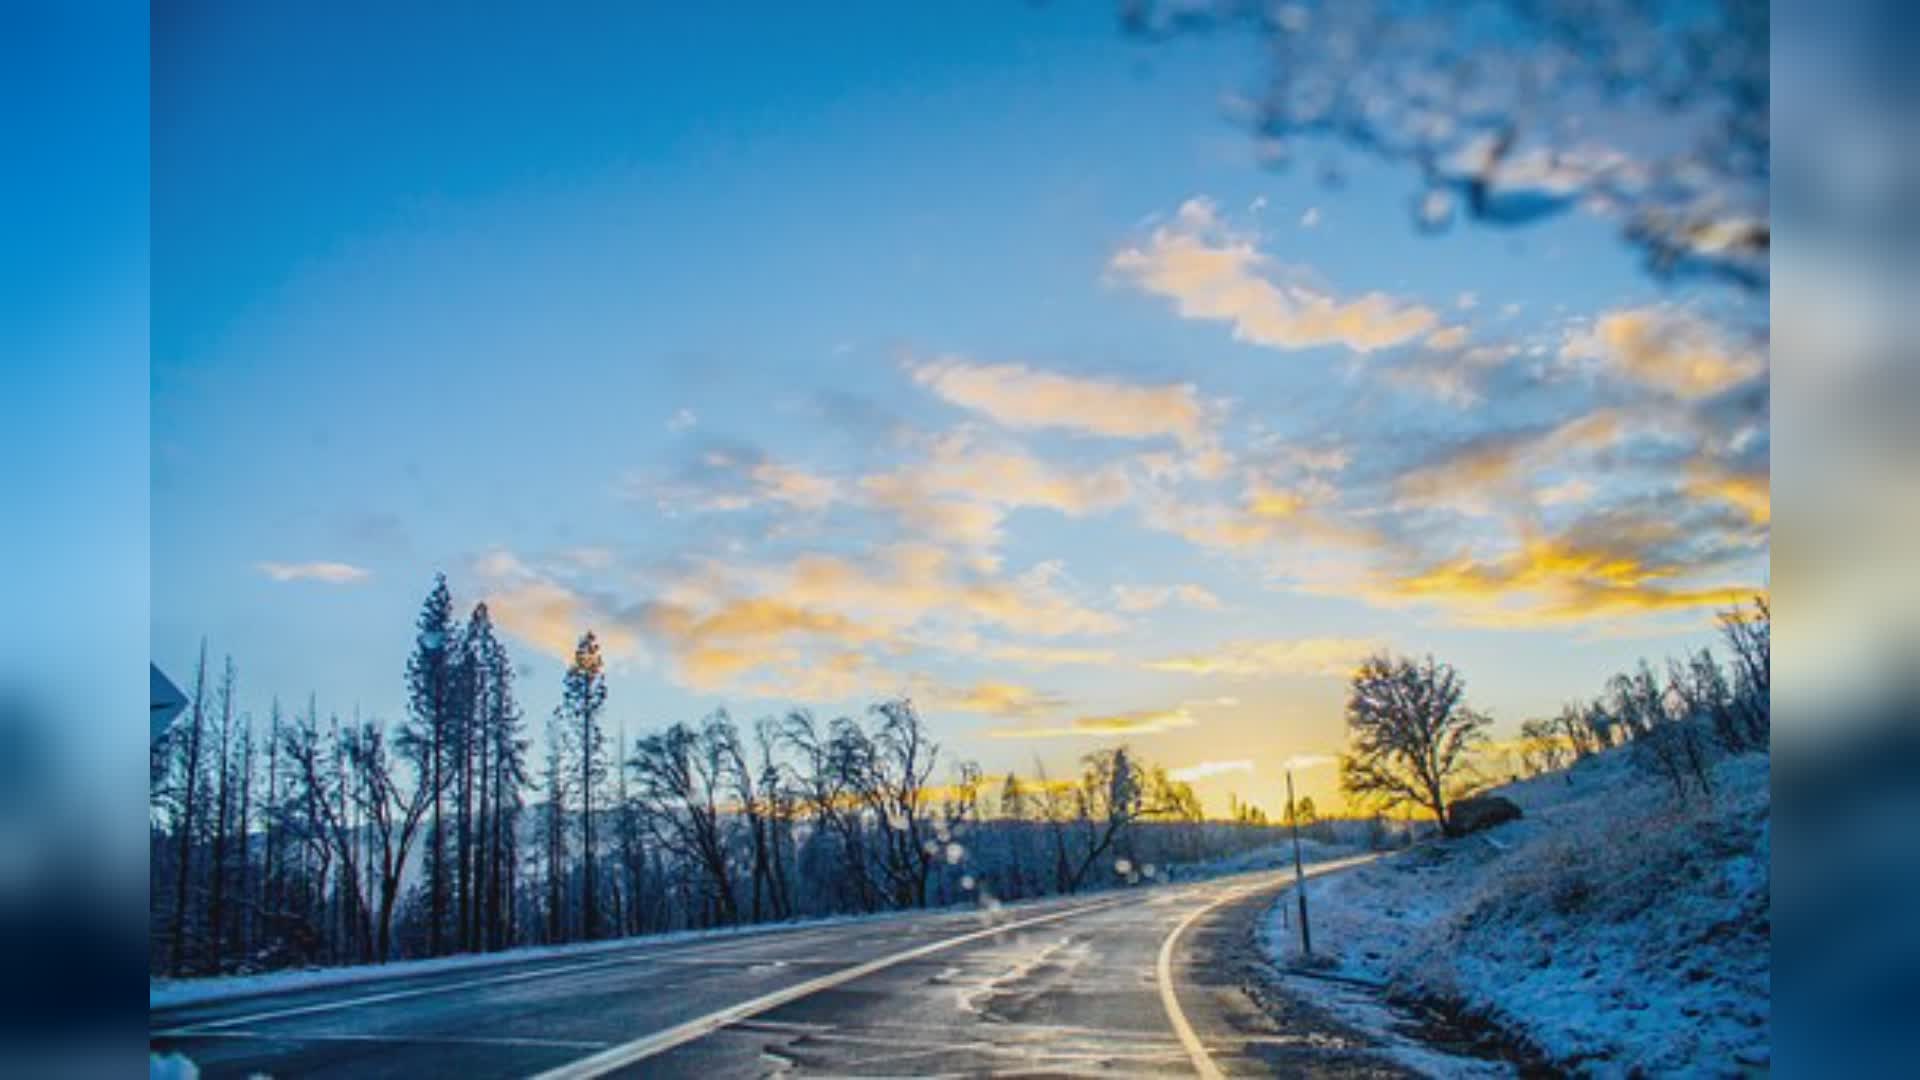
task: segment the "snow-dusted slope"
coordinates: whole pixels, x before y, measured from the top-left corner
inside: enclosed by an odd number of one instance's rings
[[[1522,806],[1526,818],[1472,837],[1424,846],[1312,886],[1314,942],[1322,971],[1382,983],[1391,998],[1445,1001],[1494,1024],[1559,1066],[1608,1076],[1635,1071],[1716,1075],[1766,1067],[1770,1060],[1769,771],[1765,755],[1721,762],[1713,800],[1677,806],[1665,788],[1635,775],[1621,752],[1590,759],[1575,768],[1499,789]],[[1323,998],[1359,1024],[1379,1023],[1381,1011],[1353,1008],[1353,990],[1298,978],[1293,987]],[[1280,927],[1277,911],[1266,938],[1283,963],[1298,963],[1296,939]]]

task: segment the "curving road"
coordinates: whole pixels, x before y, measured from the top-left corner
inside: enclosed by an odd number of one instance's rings
[[[1005,907],[997,912],[920,914],[623,945],[582,955],[513,961],[428,975],[390,975],[350,985],[269,994],[150,1012],[150,1045],[155,1051],[185,1053],[209,1076],[596,1076],[623,1075],[720,1077],[794,1073],[867,1076],[1114,1073],[1140,1075],[1399,1075],[1338,1032],[1303,1016],[1277,1013],[1255,1001],[1250,928],[1291,875],[1268,872],[1188,885],[1171,885]]]

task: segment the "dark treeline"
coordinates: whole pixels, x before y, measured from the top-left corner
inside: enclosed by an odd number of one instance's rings
[[[1664,677],[1643,659],[1634,670],[1611,677],[1603,694],[1588,702],[1567,704],[1557,716],[1526,721],[1520,728],[1519,756],[1522,769],[1530,774],[1557,770],[1577,760],[1614,746],[1630,744],[1637,765],[1663,778],[1682,801],[1692,792],[1712,794],[1711,764],[1722,755],[1767,751],[1770,744],[1770,605],[1766,597],[1756,597],[1750,606],[1725,613],[1719,621],[1726,660],[1704,647],[1679,658],[1668,658]]]
[[[405,667],[406,715],[396,720],[322,713],[314,696],[292,708],[274,700],[263,722],[241,707],[234,661],[210,671],[204,642],[191,680],[190,703],[155,755],[151,804],[151,970],[187,974],[370,962],[796,918],[1032,898],[1155,879],[1172,866],[1225,857],[1280,840],[1282,834],[1254,810],[1238,809],[1232,821],[1205,821],[1193,790],[1121,746],[1086,756],[1076,776],[984,776],[975,763],[945,759],[909,700],[882,701],[861,717],[820,718],[802,709],[742,726],[723,711],[631,739],[612,733],[603,659],[593,633],[580,638],[536,754],[516,693],[513,665],[483,603],[461,621],[443,577],[424,600]]]
[[[1629,746],[1633,762],[1665,779],[1682,802],[1694,791],[1712,795],[1712,765],[1721,755],[1766,752],[1770,737],[1770,610],[1766,597],[1757,597],[1750,606],[1722,614],[1720,632],[1730,658],[1725,663],[1708,647],[1670,661],[1663,681],[1646,662],[1610,680],[1603,695],[1589,702],[1567,704],[1555,718],[1524,721],[1517,746],[1521,769],[1531,776],[1554,771],[1616,746]],[[1477,764],[1486,760],[1488,717],[1466,704],[1464,682],[1455,668],[1430,656],[1421,660],[1382,653],[1366,659],[1351,675],[1347,708],[1349,748],[1340,760],[1342,790],[1360,806],[1419,808],[1447,834],[1458,832],[1454,806],[1494,782]]]

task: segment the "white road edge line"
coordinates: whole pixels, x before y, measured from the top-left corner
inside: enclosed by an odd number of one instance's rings
[[[154,1037],[182,1038],[208,1034],[223,1029],[245,1027],[260,1022],[335,1011],[411,998],[458,992],[467,989],[561,976],[608,967],[645,961],[645,957],[623,956],[578,964],[555,966],[458,982],[380,993],[342,1000],[325,1002],[191,1023],[153,1033]]]
[[[930,943],[832,972],[676,1025],[539,1074],[533,1080],[591,1080],[655,1056],[737,1022],[800,999],[901,964],[983,938],[1109,908],[1132,899],[1120,897],[998,925]]]
[[[675,942],[649,942],[641,938],[622,947],[603,950],[610,955],[586,954],[580,958],[559,957],[534,959],[531,963],[555,962],[529,970],[487,975],[456,982],[367,994],[356,997],[182,1024],[150,1033],[152,1037],[180,1038],[207,1035],[223,1030],[261,1022],[325,1013],[402,1000],[579,973],[628,964],[664,964],[687,963],[680,953],[715,950],[709,947],[718,939],[723,958],[753,943],[736,941],[729,935],[725,938]],[[223,1002],[216,999],[167,1007],[166,1012],[221,1006]],[[336,987],[291,988],[287,993],[323,992]],[[415,978],[413,973],[397,970],[390,973],[394,979]],[[794,936],[828,927],[810,927],[790,932]],[[431,979],[439,973],[427,972],[417,976]],[[784,927],[775,929],[784,936],[788,933]]]
[[[1197,1074],[1205,1080],[1224,1080],[1224,1074],[1215,1064],[1189,1023],[1179,1003],[1173,987],[1171,969],[1174,949],[1183,932],[1200,917],[1220,905],[1240,897],[1258,886],[1248,886],[1229,892],[1187,914],[1166,937],[1158,954],[1157,977],[1159,992],[1163,1005],[1177,1037],[1191,1061]]]
[[[1161,1000],[1177,1036],[1188,1055],[1197,1074],[1205,1080],[1225,1080],[1225,1076],[1194,1031],[1179,1003],[1172,982],[1172,958],[1179,938],[1192,923],[1215,908],[1273,884],[1269,881],[1252,884],[1233,890],[1192,911],[1176,925],[1163,942],[1157,961],[1157,980]],[[1311,877],[1361,864],[1378,857],[1372,854],[1320,864],[1306,871],[1306,876]],[[1282,886],[1292,884],[1291,878],[1282,878]]]

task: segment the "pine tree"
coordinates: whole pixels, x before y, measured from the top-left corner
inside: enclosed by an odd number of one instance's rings
[[[523,791],[528,781],[521,713],[513,695],[513,668],[503,643],[490,634],[486,645],[487,689],[484,724],[488,752],[491,796],[487,824],[492,836],[487,846],[485,899],[488,913],[488,949],[503,949],[513,942],[516,868],[518,864],[517,831]]]
[[[427,856],[429,907],[429,954],[440,955],[445,951],[444,933],[447,915],[447,870],[442,800],[448,784],[448,733],[452,725],[453,655],[455,640],[452,599],[444,574],[438,574],[416,621],[416,643],[407,667],[410,711],[426,744],[428,769],[425,780],[432,791]]]
[[[184,973],[193,841],[202,761],[202,746],[205,724],[206,658],[207,646],[203,637],[199,653],[187,729],[179,740],[183,793],[177,806],[174,827],[178,842],[178,859],[172,933],[170,966],[176,975]]]
[[[228,877],[227,856],[231,822],[233,777],[231,758],[237,673],[232,657],[227,656],[219,689],[220,717],[216,730],[215,758],[212,764],[217,778],[214,827],[209,875],[210,882],[209,925],[212,965],[216,972],[223,967],[226,924],[225,900]]]
[[[450,734],[453,781],[451,787],[455,801],[455,915],[457,947],[463,951],[473,949],[476,936],[472,927],[475,913],[475,848],[476,796],[484,801],[484,775],[478,771],[476,759],[483,742],[479,736],[487,675],[483,654],[483,639],[491,637],[490,616],[484,603],[477,605],[462,633],[453,659],[453,722]]]
[[[604,733],[600,718],[607,694],[603,660],[596,636],[590,630],[581,638],[565,676],[562,702],[558,710],[566,726],[575,760],[573,764],[581,787],[582,933],[589,940],[597,935],[596,852],[594,840],[594,791],[605,776]]]
[[[542,779],[545,788],[546,804],[543,852],[546,892],[547,939],[550,944],[565,940],[565,923],[562,901],[565,852],[564,813],[567,774],[562,751],[564,736],[558,710],[547,723],[545,766]]]
[[[494,630],[487,604],[477,604],[467,623],[460,650],[461,713],[466,722],[461,749],[460,903],[459,914],[464,949],[499,948],[496,929],[503,900],[511,901],[511,880],[501,885],[502,866],[511,877],[511,858],[501,858],[511,837],[502,837],[519,808],[520,787],[524,784],[524,747],[519,736],[520,716],[511,691],[512,665]]]

